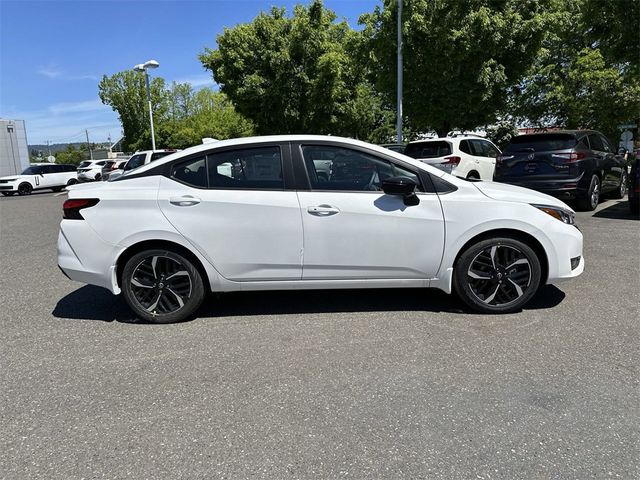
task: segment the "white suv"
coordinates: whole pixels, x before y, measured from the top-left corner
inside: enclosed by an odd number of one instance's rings
[[[139,151],[132,155],[125,165],[124,168],[124,172],[125,174],[129,171],[144,165],[168,155],[176,152],[179,150],[171,149],[160,149],[162,150],[157,150]]]
[[[29,195],[35,190],[50,189],[54,191],[60,191],[67,186],[77,183],[76,174],[76,167],[72,165],[45,163],[33,163],[19,175],[7,176],[0,178],[0,192],[5,196],[10,196],[16,193],[20,195]]]
[[[467,135],[456,136],[415,141],[408,144],[405,150],[404,154],[445,171],[459,177],[470,179],[471,178],[492,181],[495,168],[496,158],[501,152],[494,144],[485,138]]]
[[[78,181],[96,181],[101,179],[102,173],[102,169],[105,164],[108,160],[87,160],[80,163],[78,167],[77,174]]]

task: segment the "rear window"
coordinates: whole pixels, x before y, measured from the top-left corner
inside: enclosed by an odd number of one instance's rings
[[[505,150],[507,152],[530,151],[539,152],[570,149],[576,146],[577,142],[576,138],[572,135],[568,134],[560,134],[548,133],[546,134],[538,134],[517,136],[513,138]]]
[[[430,142],[420,142],[408,144],[404,152],[405,155],[418,159],[421,158],[433,158],[451,155],[451,146],[449,142],[443,141],[434,141]]]
[[[176,152],[171,151],[168,151],[166,152],[158,152],[154,153],[151,155],[151,159],[150,161],[152,162],[163,157]]]

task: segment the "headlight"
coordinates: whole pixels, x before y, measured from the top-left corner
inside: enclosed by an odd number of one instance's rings
[[[568,210],[558,207],[551,206],[545,205],[539,205],[533,204],[533,206],[562,222],[571,225],[575,225],[575,214]]]

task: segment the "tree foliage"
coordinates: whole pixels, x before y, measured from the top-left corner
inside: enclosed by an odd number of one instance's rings
[[[77,147],[73,145],[69,144],[65,150],[62,150],[55,153],[56,163],[59,164],[69,164],[78,165],[80,162],[89,158],[89,153],[87,149]]]
[[[110,77],[105,74],[99,84],[99,97],[103,103],[112,107],[118,114],[124,131],[123,148],[127,151],[133,151],[140,147],[139,141],[145,134],[149,128],[149,116],[144,74],[129,70],[116,73]],[[167,111],[167,94],[164,79],[155,76],[150,83],[150,89],[154,120],[161,122]]]
[[[155,76],[151,83],[151,95],[157,148],[184,148],[201,143],[202,137],[212,137],[220,139],[251,135],[253,131],[252,123],[236,112],[233,106],[223,94],[205,88],[195,91],[189,83],[174,83],[167,87],[163,78]],[[123,148],[127,151],[132,151],[151,148],[151,140],[145,82],[143,75],[125,70],[110,77],[104,76],[99,86],[99,94],[103,103],[111,106],[119,115],[124,131]]]
[[[366,78],[365,66],[358,61],[361,36],[344,22],[336,22],[336,14],[325,8],[320,0],[315,0],[307,7],[299,5],[295,7],[292,16],[288,17],[284,8],[274,8],[268,13],[260,13],[252,22],[227,29],[217,37],[218,49],[206,49],[200,56],[203,65],[212,72],[222,91],[232,100],[238,111],[254,122],[257,132],[261,134],[304,133],[335,134],[367,139],[377,136],[387,136],[390,112],[385,111],[380,97]]]
[[[424,131],[434,130],[442,135],[455,128],[465,130],[492,123],[504,108],[507,90],[525,73],[537,51],[543,34],[545,0],[474,0],[470,1],[412,0],[404,3],[403,20],[404,112],[415,128]],[[371,47],[371,62],[377,66],[376,85],[386,95],[389,102],[393,102],[396,92],[396,48],[397,0],[385,0],[382,8],[377,7],[373,13],[361,17]]]
[[[622,22],[609,22],[604,26],[600,17],[593,12],[598,11],[604,15],[599,5],[589,0],[555,0],[542,46],[527,74],[514,92],[512,110],[523,123],[538,127],[556,125],[568,128],[593,128],[601,131],[612,139],[616,137],[617,125],[635,119],[640,113],[640,80],[636,74],[640,53],[637,38],[634,42],[625,30],[630,27]],[[636,51],[636,61],[630,61],[632,56],[629,52]],[[602,2],[603,6],[617,2]],[[597,37],[606,34],[612,37]]]

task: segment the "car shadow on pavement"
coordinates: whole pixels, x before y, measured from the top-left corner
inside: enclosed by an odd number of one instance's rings
[[[455,295],[448,295],[438,289],[374,289],[238,292],[210,295],[196,314],[196,318],[212,318],[266,315],[403,311],[442,312],[467,315],[477,314],[465,306]],[[78,289],[64,297],[58,302],[52,313],[54,317],[64,319],[95,320],[108,322],[115,321],[126,323],[143,323],[134,316],[125,303],[122,295],[115,296],[105,289],[88,285]],[[565,298],[565,294],[555,286],[547,285],[542,287],[524,310],[534,310],[552,308],[559,304]]]
[[[631,214],[629,207],[629,204],[627,200],[619,200],[612,204],[605,207],[593,214],[593,217],[600,218],[616,219],[625,220],[640,220],[640,216]]]

